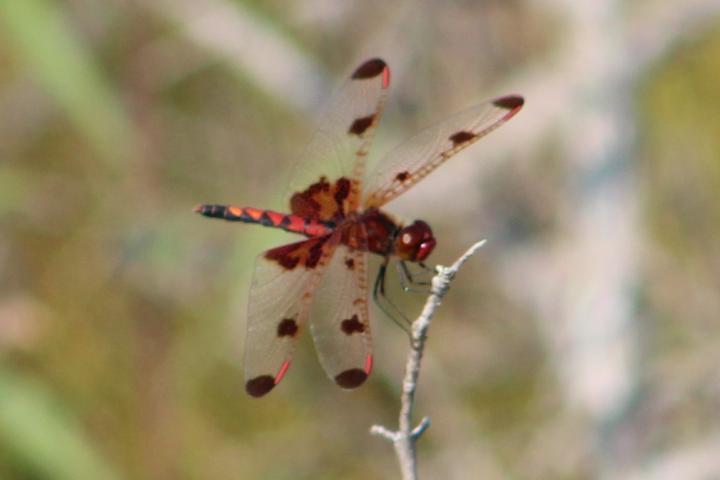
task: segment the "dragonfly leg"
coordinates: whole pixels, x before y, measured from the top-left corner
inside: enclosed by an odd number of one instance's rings
[[[436,273],[435,269],[432,268],[428,266],[423,262],[419,262],[417,263],[422,269],[424,274],[430,274],[434,275]]]
[[[385,278],[387,266],[387,259],[380,267],[373,289],[373,299],[378,306],[385,314],[409,336],[410,334],[409,326],[411,322],[403,313],[385,294]]]
[[[396,267],[398,271],[402,288],[406,292],[425,294],[429,293],[429,288],[415,288],[418,287],[427,287],[431,285],[431,282],[427,280],[418,280],[414,277],[406,263],[401,260],[396,263]],[[426,275],[428,273],[427,266],[425,270],[415,274],[416,275]]]

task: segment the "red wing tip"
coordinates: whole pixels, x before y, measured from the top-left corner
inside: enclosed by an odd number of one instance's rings
[[[362,63],[353,73],[351,79],[368,79],[373,78],[383,73],[383,71],[388,67],[385,61],[379,58],[373,58]]]
[[[368,377],[368,374],[362,369],[355,368],[346,370],[335,376],[334,380],[339,387],[346,389],[351,389],[356,388],[363,384]]]
[[[508,95],[496,99],[492,102],[494,106],[504,109],[518,111],[524,104],[524,97],[517,95]]]
[[[253,378],[247,381],[245,385],[246,392],[251,396],[256,398],[261,397],[265,395],[271,391],[276,385],[274,377],[270,375],[264,375]]]

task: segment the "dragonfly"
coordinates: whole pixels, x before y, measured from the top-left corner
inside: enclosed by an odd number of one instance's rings
[[[300,335],[308,323],[320,362],[328,376],[342,389],[353,389],[363,384],[372,371],[373,361],[369,306],[368,262],[370,254],[378,255],[382,261],[372,289],[376,303],[384,292],[386,266],[392,260],[399,262],[407,273],[406,262],[423,265],[437,243],[430,226],[421,219],[406,225],[381,209],[384,205],[410,189],[443,163],[517,114],[524,104],[523,96],[514,95],[502,96],[464,110],[422,131],[392,150],[367,173],[366,165],[373,135],[379,122],[390,84],[390,68],[381,58],[372,58],[359,65],[341,87],[320,120],[318,127],[291,176],[288,213],[259,208],[230,205],[200,204],[193,210],[206,217],[261,225],[299,234],[302,240],[267,250],[257,257],[249,293],[244,363],[246,392],[253,397],[265,396],[286,377]]]

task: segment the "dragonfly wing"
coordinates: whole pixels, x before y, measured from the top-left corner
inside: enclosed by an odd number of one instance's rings
[[[322,365],[329,377],[341,387],[349,389],[358,387],[366,380],[372,369],[373,358],[368,306],[367,263],[368,252],[352,249],[344,245],[339,245],[327,268],[313,303],[310,323],[313,339]]]
[[[245,368],[246,390],[251,396],[258,397],[265,395],[281,381],[290,365],[298,337],[308,316],[313,293],[320,281],[335,248],[335,240],[332,234],[278,247],[267,251],[257,258],[251,286],[248,306],[247,333],[245,344]]]
[[[305,152],[292,173],[289,197],[291,212],[302,217],[330,221],[336,221],[344,217],[346,213],[357,210],[360,199],[360,183],[365,173],[365,164],[373,133],[378,125],[390,80],[390,70],[382,59],[371,59],[358,66],[351,76],[337,93],[321,117],[320,124]]]
[[[379,207],[400,195],[458,152],[494,130],[511,118],[522,108],[524,101],[521,96],[505,96],[470,108],[454,115],[441,122],[422,131],[388,153],[368,177],[364,188],[363,207]]]

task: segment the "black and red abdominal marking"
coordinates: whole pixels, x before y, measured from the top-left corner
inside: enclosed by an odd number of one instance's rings
[[[245,366],[246,392],[254,397],[264,396],[282,380],[290,365],[296,342],[308,319],[311,325],[316,348],[325,372],[342,388],[356,388],[365,382],[373,366],[368,306],[367,256],[370,252],[383,258],[372,292],[380,307],[392,317],[379,301],[384,295],[385,272],[390,258],[397,260],[412,282],[405,262],[423,263],[437,245],[429,224],[421,220],[402,226],[381,210],[384,205],[410,188],[455,154],[502,125],[522,108],[524,100],[512,94],[469,108],[427,129],[395,149],[366,176],[365,163],[373,133],[378,124],[390,81],[390,70],[382,59],[371,59],[358,66],[337,96],[337,102],[329,112],[318,135],[314,137],[294,185],[300,185],[289,200],[289,214],[255,208],[217,205],[200,205],[194,210],[207,217],[262,225],[302,235],[305,239],[268,250],[257,259],[250,292]],[[327,316],[311,314],[311,304],[317,302],[326,307]],[[307,187],[308,173],[313,182]]]
[[[207,217],[216,218],[232,221],[237,221],[247,223],[255,223],[271,227],[279,228],[289,232],[302,234],[311,237],[326,235],[332,231],[333,225],[327,222],[320,222],[311,218],[305,218],[295,215],[282,214],[277,212],[249,207],[228,206],[220,205],[199,205],[193,211]]]

